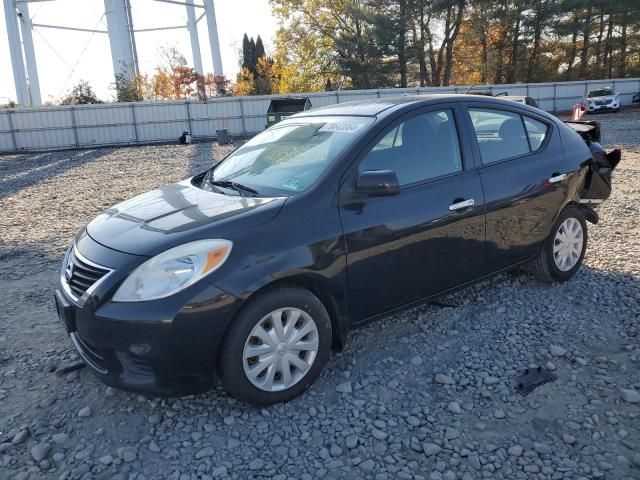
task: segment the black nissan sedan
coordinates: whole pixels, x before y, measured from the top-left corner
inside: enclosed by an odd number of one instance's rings
[[[611,194],[611,172],[621,157],[619,151],[606,153],[599,144],[600,129],[595,122],[564,123],[538,109],[495,98],[451,95],[404,97],[334,105],[297,114],[260,133],[209,170],[183,181],[153,190],[108,209],[79,232],[65,255],[55,299],[59,317],[84,362],[106,383],[129,390],[165,394],[204,390],[219,380],[227,391],[246,403],[265,405],[290,400],[305,391],[317,378],[332,348],[341,348],[350,329],[396,310],[411,306],[517,266],[528,265],[535,274],[546,281],[566,281],[580,268],[587,246],[587,223],[599,220],[594,208]]]

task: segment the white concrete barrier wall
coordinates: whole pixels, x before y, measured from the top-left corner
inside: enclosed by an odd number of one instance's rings
[[[217,129],[226,128],[234,136],[249,135],[263,130],[266,125],[266,112],[271,99],[282,95],[230,97],[213,99],[207,102],[187,101],[146,102],[8,109],[0,110],[0,152],[12,152],[152,143],[176,141],[183,131],[189,131],[197,139],[215,139]],[[621,94],[622,106],[630,105],[634,94],[640,93],[640,78],[625,79],[548,83],[483,85],[474,86],[474,91],[489,90],[495,94],[505,92],[510,95],[527,95],[534,98],[542,109],[555,112],[569,111],[573,105],[580,101],[588,90],[600,87],[611,87]],[[293,95],[309,97],[314,108],[349,101],[381,98],[406,94],[449,93],[465,93],[468,86],[454,87],[434,87],[336,91]]]

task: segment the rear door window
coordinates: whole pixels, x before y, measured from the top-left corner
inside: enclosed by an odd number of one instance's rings
[[[479,146],[483,165],[530,153],[526,132],[520,114],[494,109],[469,109],[471,119]]]
[[[514,158],[538,151],[542,148],[549,133],[550,129],[548,124],[525,115],[497,109],[486,109],[470,108],[469,112],[480,150],[482,163],[486,165],[503,160]]]

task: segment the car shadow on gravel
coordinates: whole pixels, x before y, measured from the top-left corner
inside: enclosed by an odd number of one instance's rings
[[[64,151],[30,154],[23,154],[4,157],[0,156],[0,198],[8,196],[38,183],[58,176],[74,168],[99,159],[112,153],[114,148],[100,148],[99,149],[68,151]]]

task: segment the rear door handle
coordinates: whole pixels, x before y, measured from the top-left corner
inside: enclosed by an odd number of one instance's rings
[[[562,181],[566,179],[567,178],[567,174],[560,174],[558,175],[553,176],[547,180],[550,183],[557,183]]]
[[[448,207],[450,211],[455,211],[474,206],[476,204],[475,203],[474,199],[469,199],[467,200],[466,200],[455,203],[452,204]]]

